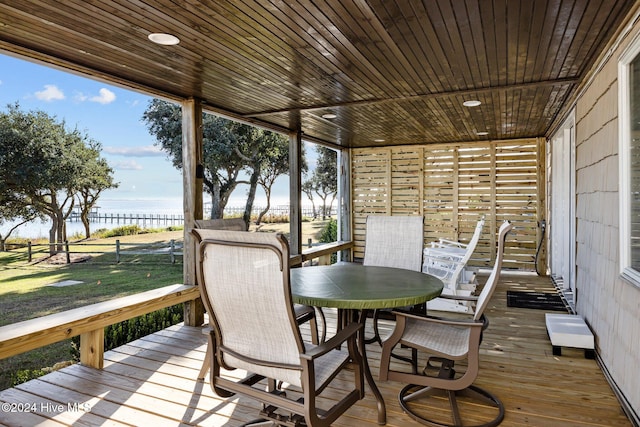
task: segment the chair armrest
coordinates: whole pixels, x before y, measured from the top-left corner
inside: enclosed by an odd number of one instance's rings
[[[427,322],[436,323],[454,326],[475,327],[483,327],[485,322],[472,320],[458,319],[444,318],[418,315],[405,312],[397,311],[392,311],[395,315],[407,318],[411,318],[420,321]]]
[[[441,238],[437,243],[444,246],[452,246],[462,248],[467,248],[468,244],[466,244],[459,242]]]
[[[430,254],[423,254],[423,264],[427,262],[433,262],[439,264],[444,264],[452,269],[454,269],[463,263],[461,263],[461,258],[455,255],[443,253],[441,254],[428,253]]]
[[[305,353],[300,355],[301,358],[307,360],[313,360],[333,350],[338,347],[343,343],[363,329],[363,325],[357,322],[353,322],[344,328],[327,341],[311,349]]]
[[[452,300],[466,301],[477,302],[478,298],[478,296],[471,295],[471,296],[452,295],[446,294],[441,294],[437,297],[440,298]]]

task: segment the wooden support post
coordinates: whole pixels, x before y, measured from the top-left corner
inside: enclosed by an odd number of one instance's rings
[[[331,265],[331,254],[327,254],[329,255],[324,255],[319,257],[318,265],[324,266],[329,265]]]
[[[80,360],[83,365],[98,369],[102,369],[104,364],[104,328],[100,328],[95,330],[80,334]]]
[[[298,255],[302,253],[302,216],[301,205],[302,183],[301,160],[302,162],[302,133],[299,129],[297,132],[290,133],[289,138],[290,196],[290,237],[289,242],[291,255]]]
[[[546,221],[546,179],[546,139],[542,137],[537,139],[537,194],[536,204],[537,208],[536,215],[537,224],[541,224],[542,221]],[[545,275],[547,271],[547,247],[548,235],[544,235],[545,241],[542,245],[540,253],[537,259],[538,265],[535,266],[536,271],[540,271]],[[536,242],[540,242],[543,237],[541,227],[537,227],[536,234]]]
[[[352,223],[353,219],[352,215],[351,190],[351,149],[343,149],[338,152],[338,218],[337,222],[338,230],[338,241],[349,241],[353,240],[352,229]],[[338,260],[347,262],[353,259],[352,249],[338,252]]]
[[[184,225],[183,268],[184,284],[196,285],[196,244],[195,239],[191,234],[191,230],[195,225],[195,219],[203,219],[203,176],[202,163],[203,153],[202,130],[202,105],[199,99],[190,98],[182,102],[183,193]],[[201,299],[184,303],[184,324],[190,326],[198,326],[204,323],[204,309]]]

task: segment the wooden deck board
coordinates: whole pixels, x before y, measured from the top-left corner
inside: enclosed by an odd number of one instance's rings
[[[238,426],[257,417],[261,404],[243,396],[225,400],[216,396],[208,384],[195,381],[206,350],[206,337],[199,328],[174,326],[105,353],[105,367],[101,371],[79,365],[74,365],[0,393],[0,402],[33,405],[27,413],[0,411],[0,424],[9,426],[28,425],[77,426],[114,425],[164,425]],[[502,399],[507,410],[503,426],[543,425],[548,426],[631,426],[595,360],[585,359],[582,349],[566,349],[561,357],[553,356],[545,326],[543,310],[514,309],[506,306],[506,289],[524,289],[554,291],[549,279],[531,275],[503,273],[500,284],[487,312],[491,323],[483,339],[480,373],[476,383],[494,393]],[[394,382],[377,382],[387,405],[387,426],[400,427],[420,425],[403,413],[397,401],[397,394],[402,385]],[[336,422],[335,426],[377,426],[375,401],[367,389],[367,396]],[[379,367],[380,347],[374,344],[367,347],[370,365],[376,379]],[[336,398],[343,383],[349,379],[346,375],[325,391],[326,399]],[[419,403],[424,410],[436,411],[440,401],[433,399]],[[68,404],[86,403],[91,407],[90,411],[68,409]],[[473,406],[471,415],[480,414],[484,408]],[[329,321],[335,322],[335,314],[327,312]],[[232,377],[241,377],[241,372],[229,372]]]

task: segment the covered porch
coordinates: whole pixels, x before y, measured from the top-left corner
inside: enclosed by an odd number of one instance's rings
[[[208,383],[196,381],[206,351],[206,337],[198,327],[177,325],[105,353],[104,369],[98,370],[80,365],[74,365],[0,393],[0,402],[12,411],[0,411],[0,424],[7,425],[88,425],[166,425],[239,426],[258,417],[260,404],[243,396],[227,399],[216,397]],[[480,373],[476,383],[492,391],[505,403],[506,413],[503,425],[586,426],[632,426],[595,360],[586,359],[582,350],[565,348],[562,356],[554,356],[544,323],[544,310],[507,307],[506,290],[532,290],[552,293],[555,289],[549,278],[530,273],[504,272],[487,313],[491,323],[482,343]],[[378,382],[387,404],[387,426],[421,426],[405,414],[398,404],[397,395],[402,385],[397,382]],[[375,399],[369,393],[334,424],[342,426],[377,426]],[[375,377],[379,368],[380,346],[371,343],[368,347],[369,360]],[[330,324],[335,323],[335,313],[327,311]],[[326,390],[326,398],[331,398],[332,390]],[[481,274],[479,281],[483,283],[487,276]],[[481,414],[482,407],[472,409]]]
[[[241,2],[162,2],[0,1],[0,50],[181,103],[183,112],[185,247],[184,285],[196,285],[194,246],[189,231],[203,213],[201,113],[213,113],[289,135],[290,146],[291,250],[301,258],[301,144],[303,139],[336,149],[340,154],[340,240],[354,244],[347,256],[362,257],[364,219],[371,214],[412,214],[426,217],[425,243],[443,235],[454,238],[466,235],[479,215],[487,215],[490,224],[475,265],[487,265],[492,260],[496,227],[503,219],[517,220],[521,232],[508,249],[509,267],[546,272],[551,264],[546,255],[564,260],[568,280],[582,287],[577,310],[596,332],[598,362],[583,359],[581,350],[553,357],[541,311],[506,308],[505,290],[514,286],[550,289],[550,279],[528,274],[504,275],[488,315],[493,319],[484,341],[479,383],[496,392],[506,404],[506,425],[630,425],[605,375],[622,395],[621,401],[638,417],[637,347],[628,347],[638,332],[638,290],[619,279],[618,224],[614,213],[604,219],[601,192],[617,204],[617,128],[615,57],[638,31],[638,2],[611,0],[595,2],[553,1],[384,2],[373,0],[353,2]],[[204,354],[204,338],[197,329],[204,319],[201,305],[189,303],[184,327],[175,327],[107,353],[103,371],[75,366],[0,394],[1,402],[36,402],[35,412],[2,412],[2,423],[50,421],[46,414],[70,402],[90,402],[91,412],[66,411],[53,417],[61,423],[168,424],[239,425],[256,417],[258,405],[244,398],[223,403],[205,385],[194,382]],[[578,105],[571,131],[578,165],[568,169],[567,194],[547,194],[558,178],[546,157],[552,150],[549,143]],[[373,404],[367,397],[338,422],[342,425],[375,423]],[[397,384],[383,385],[391,425],[411,425],[396,404]],[[553,225],[564,241],[552,237],[539,226],[561,210],[555,202],[572,199],[576,202]],[[161,32],[180,37],[180,45],[151,45],[147,36]],[[89,365],[100,367],[89,350],[84,356]],[[91,334],[88,341],[99,344],[100,334]],[[369,351],[374,371],[378,353]]]

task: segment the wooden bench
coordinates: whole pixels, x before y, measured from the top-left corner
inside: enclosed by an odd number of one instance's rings
[[[0,360],[5,358],[80,335],[80,358],[83,365],[101,369],[104,362],[104,327],[167,307],[200,298],[198,286],[176,284],[94,304],[0,327]]]

